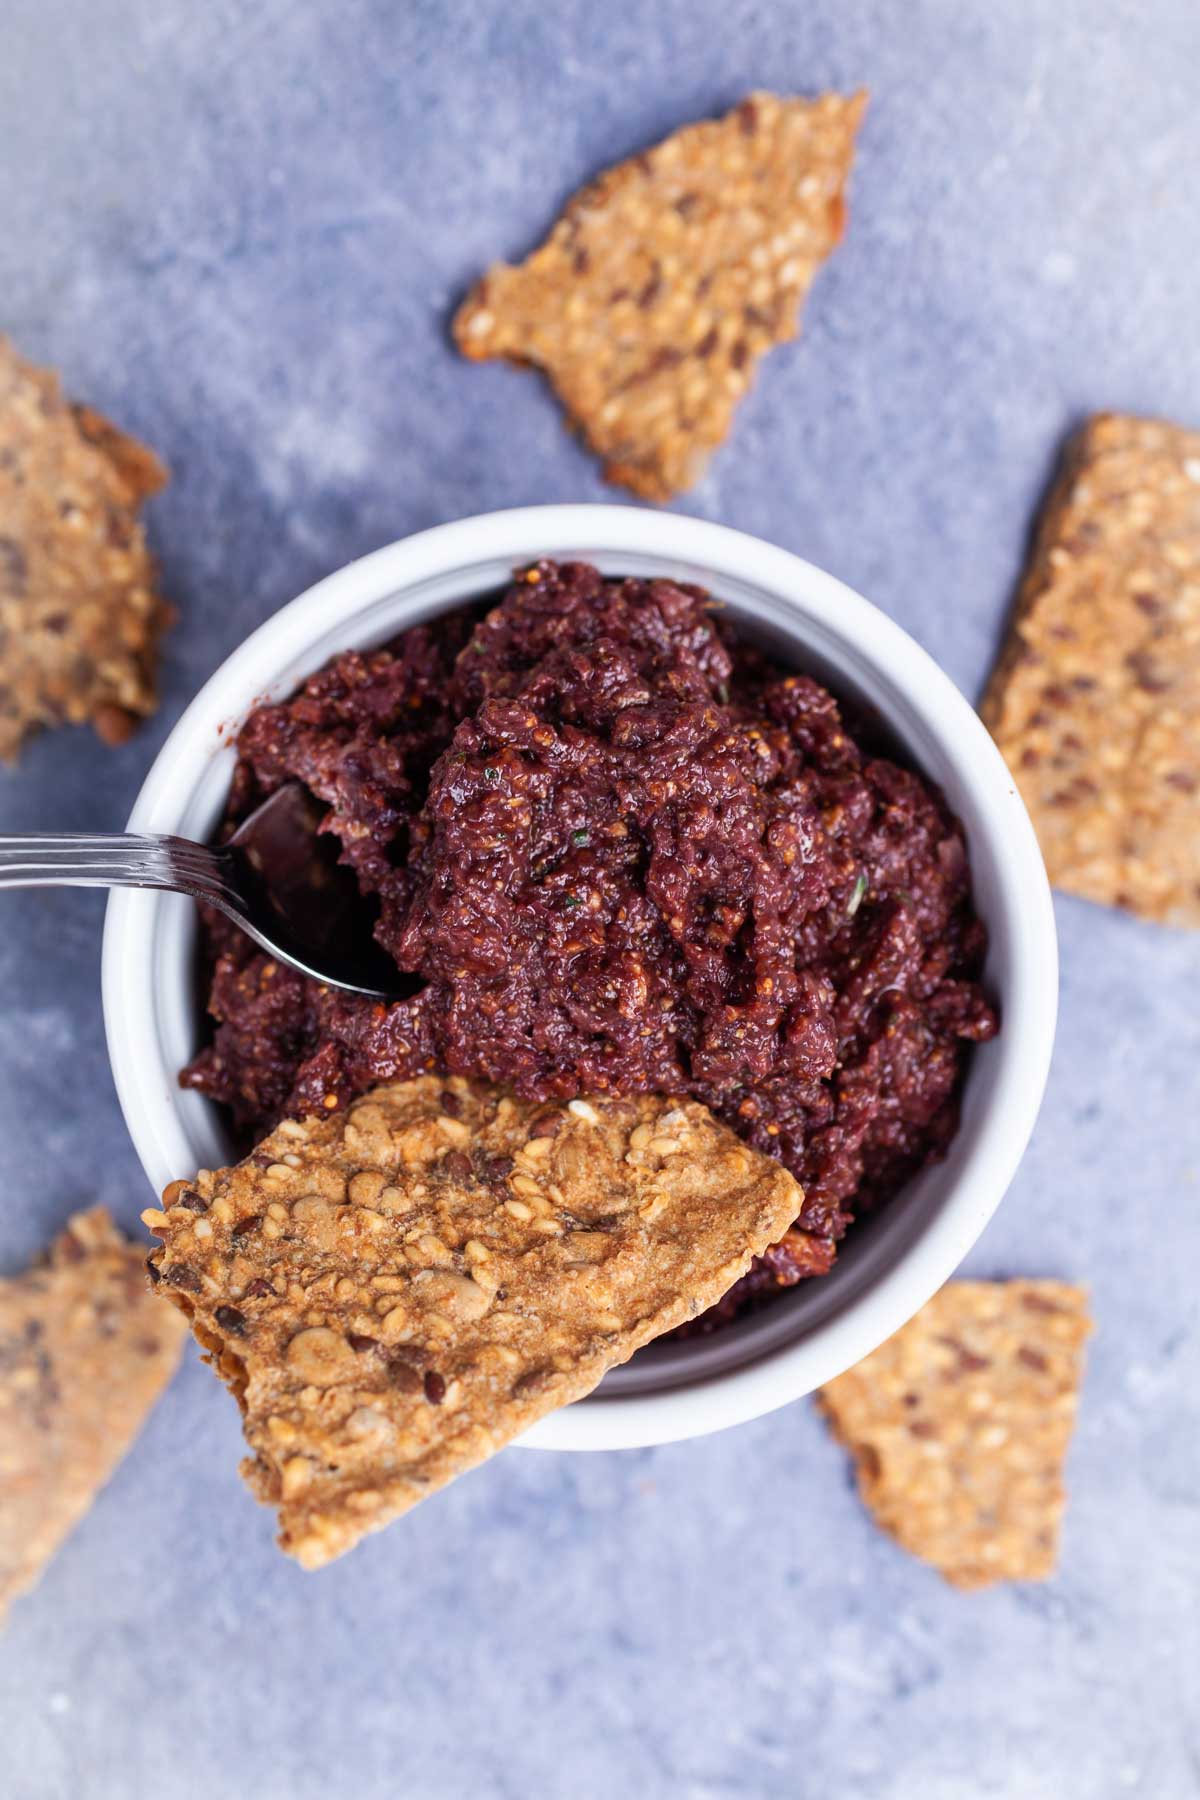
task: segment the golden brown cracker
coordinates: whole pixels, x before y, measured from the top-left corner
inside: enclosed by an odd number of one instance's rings
[[[177,1364],[186,1331],[176,1314],[150,1293],[143,1248],[127,1242],[101,1207],[74,1216],[41,1264],[18,1276],[0,1280],[0,1616],[14,1597],[35,1585],[44,1567],[121,1460]]]
[[[1001,1580],[1044,1580],[1054,1569],[1064,1504],[1063,1465],[1073,1428],[1090,1324],[1085,1290],[1055,1281],[970,1282],[952,1282],[880,1349],[820,1391],[819,1402],[838,1437],[854,1454],[862,1499],[880,1526],[908,1551],[937,1568],[951,1584],[969,1590]]]
[[[796,334],[799,311],[817,270],[844,234],[845,192],[866,97],[828,94],[810,102],[756,92],[723,119],[692,124],[641,155],[610,169],[572,198],[544,244],[519,266],[494,265],[469,295],[453,322],[456,343],[467,357],[534,363],[547,373],[565,409],[604,464],[607,478],[650,500],[665,500],[696,482],[711,452],[722,442],[761,355]]]
[[[173,1184],[146,1222],[164,1244],[151,1258],[161,1287],[190,1318],[199,1341],[240,1404],[252,1456],[242,1467],[256,1496],[279,1509],[282,1547],[307,1567],[319,1567],[499,1449],[541,1417],[591,1391],[609,1368],[720,1297],[798,1214],[803,1194],[781,1164],[749,1149],[695,1102],[659,1097],[532,1105],[480,1084],[431,1076],[375,1089],[343,1114],[283,1124],[241,1165]]]
[[[1200,434],[1165,422],[1100,414],[1075,437],[1046,507],[1020,592],[1011,631],[981,709],[1017,781],[1038,833],[1052,883],[1064,890],[1174,925],[1200,926]]]
[[[155,685],[159,637],[172,615],[155,587],[155,569],[138,516],[143,501],[164,485],[168,474],[153,453],[87,407],[69,405],[54,374],[25,363],[7,341],[0,337],[0,760],[14,761],[27,737],[42,727],[89,721],[107,743],[121,742],[157,704]]]

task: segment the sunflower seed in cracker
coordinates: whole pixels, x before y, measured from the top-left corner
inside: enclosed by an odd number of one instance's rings
[[[21,1275],[0,1280],[0,1616],[14,1597],[30,1588],[123,1457],[176,1366],[186,1331],[176,1314],[149,1291],[144,1248],[127,1242],[101,1207],[75,1215],[57,1239],[44,1262]]]
[[[140,718],[154,711],[158,640],[172,614],[155,589],[155,571],[139,518],[140,507],[168,478],[154,454],[87,407],[69,405],[54,374],[29,365],[0,337],[0,760],[14,761],[27,737],[45,726],[89,722],[105,742],[124,742]]]
[[[817,270],[841,239],[846,219],[845,192],[866,97],[828,94],[810,102],[756,92],[723,119],[690,125],[642,155],[607,171],[572,199],[544,244],[520,266],[493,266],[463,303],[454,322],[455,341],[467,357],[534,363],[548,374],[568,414],[605,464],[607,478],[650,500],[664,500],[696,482],[711,452],[722,442],[761,355],[796,334],[799,311]]]
[[[880,1526],[908,1551],[937,1568],[951,1584],[968,1590],[1003,1580],[1044,1580],[1054,1569],[1064,1504],[1063,1466],[1075,1419],[1085,1343],[1091,1329],[1085,1291],[1058,1281],[952,1282],[882,1348],[820,1391],[819,1402],[835,1433],[854,1455],[862,1499]]]
[[[1006,645],[981,708],[1033,816],[1051,879],[1061,889],[1165,923],[1200,927],[1200,434],[1168,423],[1116,415],[1092,418],[1071,445],[1043,517]]]
[[[151,1259],[163,1291],[187,1314],[206,1354],[239,1402],[252,1455],[242,1467],[256,1496],[279,1509],[282,1547],[308,1568],[320,1567],[490,1455],[547,1413],[590,1392],[609,1368],[720,1297],[800,1212],[802,1191],[776,1161],[750,1150],[697,1103],[660,1097],[525,1104],[481,1084],[432,1076],[380,1087],[332,1118],[284,1121],[246,1162],[170,1187],[145,1222],[164,1242]]]

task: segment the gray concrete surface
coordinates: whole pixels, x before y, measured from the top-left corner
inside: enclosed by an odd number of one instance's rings
[[[13,0],[0,46],[0,328],[167,457],[175,478],[149,517],[181,623],[169,641],[161,716],[125,749],[107,754],[79,731],[43,738],[0,784],[0,828],[120,827],[156,747],[200,682],[249,629],[311,581],[357,554],[427,524],[513,503],[611,497],[534,378],[459,362],[444,337],[448,309],[486,259],[527,250],[581,177],[754,87],[871,87],[847,241],[815,290],[802,340],[768,363],[728,446],[683,508],[759,533],[823,563],[890,611],[975,695],[994,652],[1034,508],[1065,430],[1094,407],[1141,409],[1200,420],[1200,11],[1188,0],[1135,4],[703,0],[447,4]],[[962,1598],[874,1532],[854,1499],[844,1461],[806,1405],[702,1443],[580,1460],[512,1453],[328,1573],[305,1577],[271,1549],[271,1521],[240,1488],[234,1409],[192,1359],[124,1467],[0,1641],[0,1791],[16,1800],[280,1800],[634,1795],[820,1796],[822,1800],[1083,1800],[1127,1794],[1174,1800],[1200,1792],[1198,1595],[1198,943],[1062,898],[1062,1028],[1043,1118],[1017,1183],[968,1265],[976,1274],[1053,1274],[1092,1283],[1099,1324],[1077,1443],[1061,1573],[1053,1583]],[[107,1074],[98,1003],[99,900],[78,894],[6,896],[0,909],[0,1267],[17,1268],[80,1199],[102,1198],[131,1226],[147,1199]]]

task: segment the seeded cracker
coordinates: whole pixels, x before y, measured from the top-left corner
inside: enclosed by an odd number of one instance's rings
[[[568,413],[604,464],[607,478],[650,500],[665,500],[697,481],[711,452],[722,442],[761,355],[796,334],[799,310],[818,269],[844,234],[845,191],[866,96],[827,95],[809,102],[756,92],[723,119],[690,125],[646,153],[607,171],[573,198],[543,245],[519,266],[494,265],[461,306],[453,327],[459,350],[476,361],[502,357],[544,369]]]
[[[819,1401],[837,1436],[854,1454],[862,1499],[879,1525],[911,1553],[936,1567],[951,1584],[967,1590],[1003,1580],[1041,1580],[1053,1573],[1065,1497],[1061,1473],[1076,1415],[1085,1341],[1091,1330],[1085,1290],[1054,1281],[951,1282],[898,1334],[862,1363],[821,1390]]]
[[[25,363],[6,340],[0,337],[0,761],[14,761],[25,739],[43,726],[90,722],[105,742],[120,743],[158,703],[154,685],[158,640],[172,615],[155,590],[155,571],[138,517],[142,503],[165,484],[167,473],[154,454],[86,407],[73,407],[64,399],[56,376]]]
[[[1119,905],[1152,920],[1200,927],[1200,434],[1166,423],[1105,414],[1089,421],[1071,445],[1044,515],[1019,597],[1009,642],[997,666],[982,710],[1030,808],[1053,884],[1091,900]]]
[[[146,1416],[175,1369],[186,1332],[179,1318],[149,1292],[143,1248],[126,1242],[102,1207],[73,1216],[43,1263],[18,1276],[0,1280],[0,1617],[14,1597],[34,1585],[52,1555],[89,1507],[134,1440]]]
[[[169,1187],[162,1211],[143,1215],[164,1246],[151,1258],[163,1291],[191,1318],[196,1336],[239,1403],[252,1456],[242,1467],[256,1496],[279,1509],[282,1547],[310,1569],[326,1563],[501,1447],[548,1412],[579,1398],[643,1344],[714,1302],[796,1218],[803,1195],[777,1162],[747,1149],[701,1105],[659,1097],[543,1105],[516,1102],[481,1084],[425,1077],[376,1089],[346,1112],[301,1123],[286,1121],[243,1164]]]

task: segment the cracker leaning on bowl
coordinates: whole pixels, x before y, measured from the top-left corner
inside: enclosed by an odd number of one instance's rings
[[[148,1291],[144,1247],[128,1243],[102,1207],[76,1214],[55,1240],[43,1262],[20,1275],[0,1280],[0,1617],[15,1596],[33,1587],[50,1559],[122,1459],[177,1365],[186,1332],[179,1318]]]
[[[1065,1498],[1062,1470],[1077,1411],[1084,1345],[1091,1330],[1085,1291],[1059,1281],[951,1282],[880,1349],[820,1391],[818,1401],[837,1436],[854,1454],[861,1497],[878,1524],[909,1552],[936,1567],[951,1584],[969,1590],[1001,1580],[1045,1580],[1054,1570]]]
[[[162,1244],[149,1261],[160,1290],[188,1315],[200,1344],[241,1407],[252,1456],[242,1468],[256,1497],[279,1508],[282,1547],[310,1569],[328,1562],[512,1440],[545,1414],[592,1391],[607,1370],[720,1297],[799,1213],[803,1194],[781,1164],[748,1148],[697,1103],[658,1096],[542,1104],[519,1102],[482,1083],[428,1076],[378,1088],[334,1117],[284,1122],[241,1164],[168,1187],[162,1209],[142,1215]]]
[[[519,266],[495,264],[475,287],[454,319],[458,349],[475,361],[499,357],[545,370],[573,422],[605,464],[605,476],[649,500],[665,500],[697,481],[711,452],[722,442],[764,352],[796,334],[799,311],[818,269],[840,241],[846,222],[845,192],[866,94],[802,100],[755,92],[723,119],[692,124],[642,154],[606,171],[572,198],[544,244]]]
[[[1038,832],[1051,881],[1061,889],[1168,924],[1200,927],[1200,434],[1166,422],[1102,414],[1090,420],[1072,441],[1043,516],[1018,599],[1011,631],[981,709],[1017,781]]]
[[[14,761],[26,739],[43,727],[89,722],[106,743],[121,743],[157,705],[155,685],[159,638],[173,615],[156,588],[156,572],[139,518],[141,505],[167,481],[167,472],[154,454],[89,408],[66,402],[55,374],[26,363],[0,336],[0,761]]]

